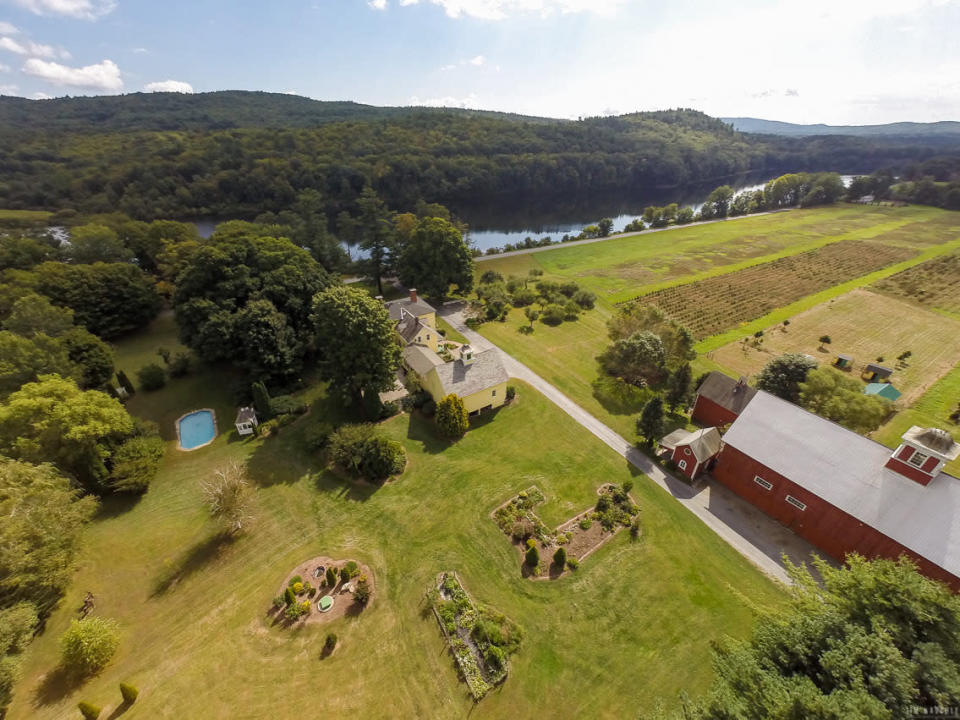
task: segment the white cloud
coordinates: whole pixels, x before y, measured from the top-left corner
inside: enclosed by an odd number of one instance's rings
[[[0,95],[15,95],[19,92],[19,87],[15,84],[0,84]]]
[[[387,5],[386,0],[369,0],[368,5],[372,8],[378,10],[385,10]]]
[[[409,97],[409,103],[411,106],[424,107],[444,107],[467,108],[478,108],[478,99],[476,95],[472,93],[465,97],[459,98],[451,96],[428,98],[420,98],[416,96]]]
[[[92,20],[109,13],[117,6],[115,0],[13,0],[19,5],[35,14],[47,16],[56,15],[88,20]]]
[[[194,92],[192,86],[186,82],[174,80],[168,80],[164,81],[152,82],[144,86],[144,91],[149,92],[168,92],[185,93],[189,94]]]
[[[118,67],[113,61],[106,59],[99,63],[78,68],[66,66],[58,63],[31,58],[23,66],[23,73],[39,78],[55,85],[76,87],[108,91],[117,91],[123,89],[123,81]]]
[[[35,100],[46,100],[53,99],[52,96],[42,92],[35,92],[31,97]]]
[[[0,72],[8,72],[12,69],[8,65],[0,63]]]
[[[8,37],[0,37],[0,48],[16,54],[33,57],[50,58],[58,57],[62,59],[66,59],[71,56],[66,50],[58,49],[48,45],[39,44],[28,40],[18,41]]]
[[[485,57],[482,55],[478,55],[468,61],[470,65],[477,66],[482,66],[485,62]]]
[[[0,21],[0,34],[5,35],[13,35],[19,33],[19,29],[11,23],[4,21]]]
[[[603,15],[611,15],[627,2],[624,0],[425,0],[443,8],[449,17],[456,18],[463,16],[489,20],[502,20],[512,15],[533,13],[546,17],[558,12],[562,14],[585,12],[592,12]],[[400,0],[400,6],[417,5],[421,0]],[[386,6],[386,0],[372,0],[371,5],[376,2]]]
[[[135,54],[148,54],[149,52],[148,48],[142,47],[135,47],[137,48],[133,48],[132,52]]]

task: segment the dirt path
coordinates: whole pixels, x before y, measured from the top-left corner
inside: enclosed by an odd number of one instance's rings
[[[719,536],[770,577],[785,583],[791,582],[780,557],[784,553],[795,563],[810,560],[814,547],[718,483],[704,480],[693,487],[667,474],[636,447],[574,402],[537,374],[478,333],[466,327],[460,308],[449,306],[439,310],[439,315],[469,340],[472,346],[479,350],[494,348],[499,353],[510,376],[524,381],[539,391],[590,432],[614,450],[694,514]]]

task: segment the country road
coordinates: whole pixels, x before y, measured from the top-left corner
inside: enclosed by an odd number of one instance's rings
[[[614,450],[694,514],[713,531],[771,578],[789,585],[790,581],[781,557],[784,552],[794,564],[810,560],[814,547],[724,487],[712,481],[701,481],[694,487],[667,474],[631,443],[574,402],[547,381],[483,336],[467,327],[459,306],[448,306],[437,311],[453,328],[466,337],[476,350],[496,349],[510,376],[528,383],[552,401],[578,423]]]

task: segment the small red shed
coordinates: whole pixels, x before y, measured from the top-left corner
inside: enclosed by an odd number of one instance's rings
[[[712,427],[690,432],[684,429],[679,429],[671,433],[660,441],[659,447],[668,453],[680,471],[693,480],[720,451],[722,443],[720,434],[716,427]]]

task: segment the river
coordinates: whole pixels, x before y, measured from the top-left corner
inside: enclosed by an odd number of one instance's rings
[[[629,222],[642,215],[643,209],[650,205],[664,205],[674,202],[698,211],[715,185],[690,187],[654,193],[644,197],[618,197],[609,195],[585,198],[572,202],[564,200],[542,202],[537,205],[503,202],[481,206],[453,207],[455,213],[469,225],[468,240],[472,246],[482,251],[507,244],[522,243],[528,237],[538,240],[547,236],[558,242],[564,234],[577,235],[586,227],[605,217],[613,219],[613,232],[621,232]],[[768,180],[761,176],[748,176],[729,182],[738,194],[763,188]],[[202,237],[210,237],[219,221],[214,219],[202,219],[194,222]],[[841,175],[844,185],[849,185],[854,175]],[[348,248],[355,259],[360,254],[356,248]]]

